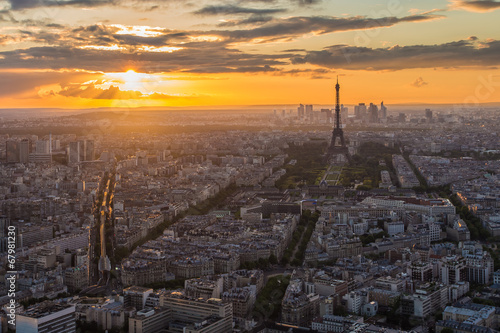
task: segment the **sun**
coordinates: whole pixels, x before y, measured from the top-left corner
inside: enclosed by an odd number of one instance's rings
[[[144,86],[145,74],[138,73],[133,70],[134,69],[128,69],[122,76],[123,82],[122,87],[126,90],[142,90],[143,86]]]
[[[136,72],[137,69],[129,68],[121,72],[117,72],[105,73],[102,82],[98,87],[102,89],[109,89],[110,86],[118,87],[122,91],[130,91],[139,92],[145,95],[154,95],[155,93],[162,94],[172,94],[171,89],[182,85],[177,80],[173,80],[169,77],[162,74]]]

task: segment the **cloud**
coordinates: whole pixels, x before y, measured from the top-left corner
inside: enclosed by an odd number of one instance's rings
[[[118,2],[114,0],[6,0],[10,5],[10,9],[15,10],[19,10],[35,8],[41,7],[64,6],[80,6],[91,7],[112,4]]]
[[[282,66],[290,64],[290,58],[297,63],[301,61],[299,55],[305,53],[306,63],[314,52],[283,52],[264,54],[242,52],[236,48],[238,43],[251,42],[263,43],[277,41],[287,41],[309,34],[325,34],[341,31],[371,29],[379,27],[386,27],[405,22],[417,22],[435,19],[436,15],[416,15],[398,18],[392,17],[373,19],[360,16],[345,18],[325,16],[273,18],[254,15],[232,24],[243,24],[261,20],[268,22],[249,29],[223,29],[206,31],[186,30],[175,30],[143,26],[133,26],[97,24],[78,27],[66,27],[46,24],[40,27],[24,27],[16,33],[10,34],[8,38],[0,39],[0,44],[16,43],[26,41],[35,46],[23,49],[10,49],[0,53],[0,68],[57,69],[70,69],[75,68],[102,72],[121,71],[131,68],[148,73],[169,72],[220,73],[233,73],[278,72]]]
[[[66,87],[56,94],[67,97],[77,97],[89,99],[139,99],[144,96],[141,92],[137,91],[123,91],[115,86],[111,86],[107,89],[96,88],[93,84],[83,87],[78,84],[74,84]]]
[[[95,83],[81,84],[73,83],[62,87],[62,88],[59,92],[50,91],[47,95],[58,95],[66,97],[73,97],[89,99],[117,99],[121,100],[140,99],[168,99],[181,97],[184,98],[184,96],[173,96],[155,92],[150,94],[145,94],[139,91],[129,90],[122,90],[115,86],[110,86],[109,88],[105,89],[97,87]]]
[[[50,7],[82,7],[87,8],[103,6],[121,6],[144,10],[153,10],[158,8],[166,3],[172,2],[173,0],[163,0],[163,2],[159,2],[158,0],[6,0],[8,5],[7,9],[10,10],[17,11],[37,8]],[[173,1],[180,2],[180,0],[175,0]]]
[[[36,96],[37,88],[46,85],[50,85],[59,84],[66,85],[72,82],[79,81],[84,82],[93,79],[99,74],[88,72],[64,71],[65,72],[45,71],[32,71],[28,72],[10,71],[1,71],[0,80],[0,85],[2,88],[0,91],[0,96],[23,96],[28,95],[32,97]]]
[[[291,3],[294,3],[302,5],[308,5],[317,4],[322,2],[322,0],[287,0]],[[278,0],[240,0],[240,2],[251,2],[270,3],[275,3],[280,1]]]
[[[222,22],[217,25],[219,27],[228,27],[242,25],[250,25],[261,24],[269,22],[274,19],[273,18],[272,16],[264,15],[257,15],[255,14],[245,19],[239,20],[226,20]]]
[[[242,73],[253,73],[270,72],[274,72],[279,71],[279,69],[272,67],[268,65],[262,66],[244,66],[236,67],[218,66],[220,67],[215,66],[211,66],[194,69],[190,70],[186,70],[186,72],[197,73],[237,73],[235,72]]]
[[[493,11],[500,8],[500,2],[492,0],[452,0],[452,8],[457,8],[462,9],[473,12],[488,12]]]
[[[235,14],[272,14],[284,12],[287,10],[278,8],[274,9],[263,9],[249,8],[232,5],[213,5],[209,6],[206,6],[192,13],[199,15],[205,16],[209,16]]]
[[[27,49],[1,52],[0,57],[5,57],[0,63],[0,68],[48,68],[52,69],[79,68],[96,71],[111,72],[120,72],[131,67],[141,72],[151,73],[156,72],[204,72],[208,73],[223,72],[247,72],[268,71],[275,65],[285,65],[291,54],[270,55],[262,54],[250,54],[227,48],[222,44],[218,43],[212,44],[208,42],[202,42],[171,53],[159,52],[146,52],[138,53],[133,51],[127,52],[122,50],[102,49],[76,49],[66,45],[55,47],[35,47]]]
[[[253,29],[222,31],[210,31],[209,34],[214,34],[228,38],[234,41],[251,41],[256,39],[265,42],[296,38],[310,33],[319,34],[325,34],[343,31],[362,30],[366,30],[393,26],[400,23],[411,22],[420,22],[433,20],[445,17],[444,16],[431,14],[424,14],[422,15],[413,15],[399,18],[395,17],[369,18],[363,16],[359,16],[343,18],[328,16],[292,17],[276,19],[262,26]]]
[[[425,82],[422,77],[417,78],[413,83],[410,84],[410,85],[416,88],[420,88],[426,85],[428,85],[428,82]]]
[[[372,29],[393,26],[400,23],[411,22],[419,22],[433,20],[442,16],[432,14],[414,15],[399,18],[395,17],[369,18],[361,16],[342,18],[326,16],[274,18],[255,14],[245,19],[223,22],[220,26],[259,25],[256,27],[245,29],[227,30],[223,29],[206,31],[158,29],[149,28],[150,35],[140,35],[122,32],[123,26],[98,24],[70,29],[59,29],[55,26],[41,30],[26,31],[35,42],[37,37],[41,42],[50,44],[91,45],[109,46],[114,44],[126,46],[148,45],[153,46],[176,46],[171,43],[185,43],[194,37],[216,37],[225,43],[250,42],[256,41],[260,43],[280,41],[289,41],[310,34],[325,34],[343,31]],[[140,27],[147,30],[149,27]]]
[[[500,64],[500,41],[490,40],[483,42],[471,40],[463,40],[449,43],[433,45],[396,46],[384,48],[372,48],[341,45],[334,45],[319,51],[309,51],[306,55],[293,57],[292,64],[312,64],[328,68],[356,70],[398,70],[412,68],[442,68],[483,66],[495,66]]]

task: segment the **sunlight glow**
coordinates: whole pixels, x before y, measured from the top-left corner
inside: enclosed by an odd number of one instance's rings
[[[193,42],[211,42],[220,41],[221,39],[220,37],[216,36],[211,36],[208,35],[204,36],[188,36],[189,40]]]
[[[113,44],[108,46],[94,45],[87,45],[79,47],[81,49],[99,50],[106,51],[116,51],[129,52],[133,51],[134,52],[138,52],[165,53],[171,53],[175,51],[181,50],[184,48],[180,47],[166,46],[161,47],[145,46],[145,45],[130,49],[126,47],[117,44]]]
[[[131,35],[143,37],[156,37],[162,35],[164,29],[159,27],[139,26],[126,26],[119,24],[110,25],[119,29],[121,29],[116,32],[116,34],[121,35]]]
[[[181,50],[184,48],[180,47],[174,47],[168,46],[158,47],[146,46],[142,46],[138,48],[138,51],[143,52],[160,52],[171,53],[175,51]]]

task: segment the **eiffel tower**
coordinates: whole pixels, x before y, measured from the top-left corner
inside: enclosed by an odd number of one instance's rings
[[[345,157],[346,161],[350,161],[350,156],[345,141],[343,130],[341,127],[340,104],[340,95],[339,97],[340,86],[338,82],[338,76],[337,78],[337,83],[335,87],[336,91],[335,121],[335,125],[332,133],[332,137],[331,142],[326,155],[327,162],[331,162],[339,159]]]

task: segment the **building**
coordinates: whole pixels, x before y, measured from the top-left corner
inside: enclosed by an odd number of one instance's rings
[[[475,304],[468,304],[471,306],[458,307],[452,306],[448,306],[444,309],[443,314],[443,320],[452,320],[460,323],[464,322],[475,325],[488,327],[492,328],[497,326],[497,319],[496,308],[492,306],[488,306]]]
[[[20,163],[28,163],[29,161],[29,156],[31,151],[30,146],[30,141],[27,139],[23,139],[20,143]]]
[[[320,295],[313,293],[307,293],[304,289],[304,284],[301,279],[291,280],[285,294],[285,295],[282,301],[282,323],[292,325],[305,327],[309,326],[314,318],[319,315],[320,299]]]
[[[381,289],[377,288],[373,288],[369,290],[369,299],[376,302],[381,306],[393,306],[399,299],[401,295],[401,292]]]
[[[75,305],[68,305],[58,304],[48,301],[46,301],[29,308],[25,311],[17,315],[16,330],[17,332],[30,333],[71,333],[76,332]]]
[[[189,258],[177,260],[170,263],[170,271],[174,274],[176,278],[180,278],[184,279],[195,278],[208,275],[214,275],[214,262],[212,258],[206,257],[197,257],[195,258]]]
[[[421,318],[424,318],[428,316],[432,313],[431,306],[431,300],[429,296],[418,294],[412,295],[403,295],[401,299],[401,304],[402,314],[408,316],[413,316]]]
[[[474,249],[470,251],[467,249],[463,249],[463,255],[465,259],[467,274],[467,281],[479,284],[487,285],[492,281],[492,277],[494,269],[494,261],[490,254],[482,249],[476,250]]]
[[[387,116],[387,109],[385,105],[384,106],[384,102],[381,102],[380,113],[380,119],[385,120],[386,120]]]
[[[493,273],[493,283],[496,284],[500,284],[500,270],[497,270],[497,271]]]
[[[68,163],[79,163],[80,161],[80,146],[79,142],[70,142],[69,145],[68,159]]]
[[[95,159],[95,152],[94,141],[92,140],[86,140],[85,155],[85,161],[94,161]]]
[[[313,278],[313,282],[315,287],[315,292],[321,296],[328,296],[335,295],[341,298],[348,293],[348,281],[334,279],[323,271],[319,271]]]
[[[168,324],[171,331],[180,330],[186,332],[230,332],[232,328],[233,314],[232,304],[218,299],[207,299],[209,300],[191,298],[179,292],[173,292],[160,296],[160,307],[166,307],[172,310],[172,322]]]
[[[302,104],[300,104],[297,110],[298,114],[298,118],[301,119],[305,118],[304,117],[305,111],[304,105]]]
[[[36,143],[35,153],[38,154],[50,154],[51,149],[50,145],[50,141],[46,140],[37,140]]]
[[[137,311],[144,309],[148,296],[153,293],[153,289],[135,286],[133,286],[123,290],[124,296],[124,305],[134,307]]]
[[[65,270],[65,284],[68,288],[68,291],[72,293],[80,291],[88,287],[89,286],[88,279],[88,273],[86,267],[70,267]]]
[[[463,322],[461,323],[456,321],[450,320],[441,320],[436,323],[436,332],[439,333],[446,328],[451,329],[455,333],[494,333],[498,331],[482,326],[472,324]]]
[[[197,298],[209,299],[214,298],[220,298],[221,293],[223,289],[223,277],[217,277],[214,279],[199,278],[197,279],[190,279],[185,281],[185,290],[186,296]]]
[[[170,309],[166,308],[144,308],[143,310],[139,311],[133,316],[129,318],[129,333],[155,333],[160,331],[168,327],[168,323],[172,320],[172,315]]]
[[[163,281],[173,280],[175,276],[167,271],[165,260],[153,260],[149,261],[143,260],[127,260],[122,263],[122,282],[124,286],[143,285]]]
[[[346,302],[348,312],[358,315],[361,313],[362,306],[367,303],[368,299],[368,293],[363,291],[351,291],[350,293],[345,295],[343,298]]]
[[[370,119],[370,123],[378,123],[379,121],[378,108],[376,104],[370,103],[369,109],[368,111]]]
[[[460,256],[450,256],[443,258],[443,262],[441,268],[441,279],[442,283],[449,285],[451,284],[455,284],[461,281],[467,281],[467,270],[466,266],[465,259]]]
[[[384,230],[391,236],[401,233],[404,233],[404,223],[400,221],[398,222],[384,222]]]
[[[222,300],[228,303],[232,303],[233,309],[233,316],[239,318],[248,318],[252,310],[253,306],[255,302],[255,294],[250,287],[245,287],[243,288],[234,288],[222,294]]]
[[[416,281],[429,282],[433,280],[433,265],[429,263],[425,262],[417,261],[419,262],[413,262],[409,268],[408,269],[408,273],[411,277],[413,281]]]
[[[441,284],[431,283],[427,283],[419,287],[413,295],[403,295],[401,299],[402,313],[404,315],[412,315],[417,317],[424,318],[444,308],[448,302],[449,287]]]
[[[24,247],[28,247],[39,242],[42,242],[54,238],[53,230],[53,226],[39,226],[41,227],[22,228],[18,230],[17,245],[18,248]]]
[[[376,315],[378,311],[378,303],[374,301],[373,301],[363,305],[361,309],[361,313],[363,316],[372,317]]]
[[[322,196],[334,198],[343,198],[344,196],[345,189],[343,186],[329,185],[326,181],[322,181],[319,185],[309,185],[307,188],[307,192],[309,196],[314,197],[320,197]]]
[[[20,161],[20,143],[17,141],[12,140],[8,140],[7,142],[6,140],[6,162],[9,163],[19,163]]]
[[[404,281],[400,279],[394,278],[388,276],[386,277],[382,277],[378,278],[375,282],[375,287],[383,290],[387,290],[393,292],[403,292],[404,288]]]
[[[364,322],[363,317],[351,316],[346,317],[330,315],[323,315],[325,316],[315,318],[312,323],[311,328],[320,332],[328,332],[341,333],[346,332],[348,328],[354,324],[359,323],[360,324]]]

